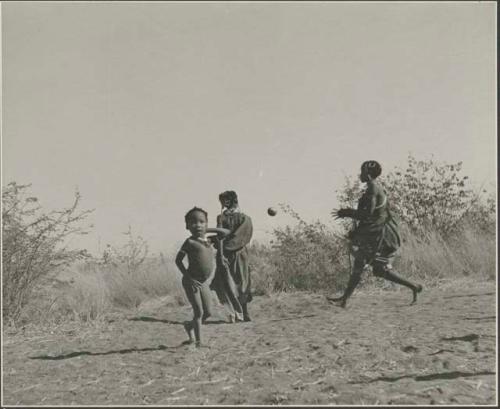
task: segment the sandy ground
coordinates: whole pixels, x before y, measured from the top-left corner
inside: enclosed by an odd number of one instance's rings
[[[186,338],[182,323],[192,315],[189,307],[176,307],[157,302],[117,317],[100,326],[81,328],[62,327],[52,331],[5,332],[3,342],[3,405],[228,405],[251,404],[273,405],[328,404],[419,404],[493,404],[497,403],[496,374],[496,288],[494,282],[446,286],[423,291],[417,305],[409,306],[411,295],[407,289],[357,291],[346,310],[330,305],[321,294],[302,293],[255,297],[251,307],[253,322],[231,324],[223,322],[222,309],[218,307],[209,324],[202,328],[207,347],[180,346]]]

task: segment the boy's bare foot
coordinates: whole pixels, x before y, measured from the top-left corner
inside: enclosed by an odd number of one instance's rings
[[[211,315],[209,314],[203,314],[202,317],[202,324],[205,324],[208,319]]]
[[[235,315],[230,314],[228,318],[229,323],[234,323],[236,322],[236,318]]]
[[[244,315],[243,320],[246,322],[250,322],[251,320],[251,319],[249,315]]]
[[[342,300],[343,298],[343,296],[335,297],[326,296],[326,299],[331,302],[337,302]]]
[[[339,297],[327,297],[327,300],[333,303],[340,303],[338,304],[341,308],[345,308],[346,306],[347,299],[343,296]]]
[[[421,292],[423,288],[421,285],[417,285],[412,291],[413,291],[413,299],[411,304],[415,304],[417,301],[417,294]]]

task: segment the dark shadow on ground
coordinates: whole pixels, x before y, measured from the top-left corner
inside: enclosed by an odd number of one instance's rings
[[[177,325],[182,325],[192,320],[176,321],[177,320],[160,319],[152,317],[141,316],[141,317],[130,318],[129,321],[135,321],[154,322],[158,322]],[[203,322],[203,325],[224,324],[229,322],[222,320],[209,320],[205,322]]]
[[[220,320],[215,320],[213,321],[207,321],[203,322],[203,325],[222,324],[229,324],[229,322],[228,321]]]
[[[405,378],[412,378],[416,381],[427,381],[441,379],[451,379],[471,377],[486,375],[496,375],[496,372],[490,371],[467,372],[463,371],[450,371],[452,372],[438,373],[433,373],[425,375],[419,375],[411,374],[391,377],[389,376],[383,376],[363,381],[349,381],[348,384],[366,384],[370,383],[383,381],[384,382],[395,382]]]
[[[186,321],[180,321],[164,319],[160,319],[152,317],[143,316],[139,317],[130,318],[129,321],[135,321],[154,322],[159,322],[163,323],[179,325],[183,325]]]
[[[293,316],[287,317],[275,319],[273,319],[265,321],[266,322],[272,322],[288,320],[292,320],[306,318],[314,317],[317,315],[315,314],[309,314],[311,315]]]
[[[448,296],[444,296],[441,298],[448,299],[453,298],[468,297],[472,297],[488,295],[494,295],[497,293],[493,292],[488,292],[484,293],[472,294],[452,295]]]
[[[137,352],[147,352],[165,350],[174,350],[185,346],[181,344],[181,345],[169,347],[164,345],[160,345],[154,348],[131,348],[119,350],[113,350],[105,352],[100,352],[78,351],[72,352],[67,354],[51,356],[49,355],[42,355],[38,356],[30,357],[30,359],[50,360],[58,360],[74,358],[80,356],[88,355],[93,356],[109,355],[116,354],[123,354]]]

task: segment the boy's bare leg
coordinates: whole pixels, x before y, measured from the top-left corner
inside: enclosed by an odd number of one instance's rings
[[[191,321],[189,321],[184,323],[184,328],[189,338],[189,339],[183,342],[182,344],[184,345],[193,343],[193,335],[192,337],[193,329],[193,322]]]
[[[192,306],[194,315],[192,320],[185,328],[190,338],[190,342],[185,343],[192,343],[192,337],[191,332],[194,331],[196,346],[201,346],[201,320],[203,308],[202,302],[201,289],[195,289],[188,287],[188,290],[186,290],[186,294]]]
[[[347,299],[350,297],[361,280],[362,273],[365,265],[365,261],[363,257],[358,257],[354,259],[354,264],[351,275],[348,282],[346,289],[344,293],[341,297],[333,298],[328,298],[329,301],[340,302],[340,307],[344,308],[346,307]]]
[[[412,288],[413,294],[413,299],[411,304],[412,304],[416,303],[417,299],[417,294],[421,292],[423,288],[422,285],[418,284],[418,286],[417,284],[413,290]]]
[[[416,303],[417,299],[417,294],[422,291],[422,286],[418,284],[414,284],[409,281],[404,279],[394,272],[390,266],[386,265],[374,264],[374,275],[381,277],[387,280],[407,287],[412,290],[413,297],[412,304]]]
[[[202,322],[201,317],[195,317],[193,320],[193,326],[195,337],[196,343],[196,347],[201,346],[201,324],[202,326],[201,320]]]
[[[353,273],[350,278],[346,289],[344,294],[339,301],[340,301],[340,307],[345,308],[348,298],[350,297],[361,280],[361,270],[360,272],[356,271],[353,271]]]
[[[252,321],[248,311],[248,304],[246,303],[242,303],[243,316],[243,320],[246,322]]]
[[[203,308],[202,319],[202,324],[204,324],[211,315],[212,305],[212,301],[211,297],[212,297],[211,291],[208,285],[207,286],[206,282],[200,290],[201,296],[202,310]]]

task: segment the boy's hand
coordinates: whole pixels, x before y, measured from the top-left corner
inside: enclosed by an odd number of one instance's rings
[[[207,236],[207,239],[211,244],[216,245],[217,243],[218,238],[217,235],[212,235],[214,236]]]
[[[203,284],[200,282],[194,279],[190,278],[190,281],[193,286],[194,287],[198,289],[202,288]]]
[[[354,217],[355,213],[355,211],[354,209],[344,208],[343,209],[339,209],[333,212],[335,219],[349,217]]]

